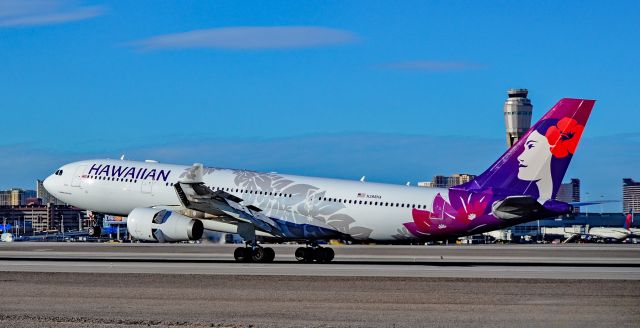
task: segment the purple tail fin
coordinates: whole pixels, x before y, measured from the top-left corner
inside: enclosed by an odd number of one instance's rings
[[[563,98],[526,132],[522,138],[505,153],[487,170],[471,181],[456,188],[460,188],[472,191],[478,191],[492,189],[494,194],[505,196],[518,195],[528,195],[537,199],[541,204],[550,199],[554,199],[576,148],[595,102],[591,100]]]
[[[627,215],[625,221],[624,228],[626,229],[630,229],[632,225],[633,221],[633,210],[631,210]]]

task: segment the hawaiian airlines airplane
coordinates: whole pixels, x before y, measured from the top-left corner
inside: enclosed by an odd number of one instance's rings
[[[571,213],[572,205],[554,199],[578,143],[595,101],[564,98],[548,112],[512,147],[484,172],[470,182],[450,188],[428,188],[257,172],[243,170],[205,167],[201,164],[186,166],[163,164],[152,161],[139,162],[120,160],[88,160],[63,165],[44,181],[45,188],[58,199],[80,208],[108,214],[128,216],[127,229],[132,237],[143,241],[174,242],[200,239],[204,230],[240,234],[247,246],[235,249],[234,256],[237,261],[271,262],[276,256],[272,248],[262,246],[262,241],[304,241],[308,246],[298,248],[295,253],[297,260],[307,262],[330,262],[335,255],[331,248],[319,246],[317,242],[330,239],[369,241],[385,243],[438,240],[482,233],[534,220]]]

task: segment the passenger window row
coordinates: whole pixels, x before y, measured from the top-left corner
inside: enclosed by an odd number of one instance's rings
[[[426,205],[385,202],[344,199],[322,197],[318,197],[318,201],[324,201],[358,205],[380,206],[387,207],[415,208],[420,209],[426,209]],[[220,190],[228,192],[243,193],[268,196],[284,197],[291,198],[292,194],[254,190],[249,190],[236,188],[220,187],[213,187],[214,190],[218,191]],[[94,176],[89,176],[89,178],[99,180],[122,182],[128,182],[137,183],[138,179],[130,179],[110,177]],[[165,182],[165,186],[174,186],[174,183]],[[60,169],[60,174],[63,172]]]
[[[335,202],[347,204],[368,205],[375,206],[394,207],[411,208],[426,209],[426,205],[407,204],[403,203],[384,202],[372,201],[354,200],[344,199],[332,198],[322,197],[318,197],[318,200],[321,201]]]
[[[121,178],[109,177],[97,176],[92,175],[88,176],[90,179],[99,180],[111,181],[124,182],[130,182],[137,183],[138,180],[136,179],[129,179]]]
[[[220,187],[213,187],[216,191],[220,190],[228,192],[243,193],[244,193],[269,196],[284,197],[291,198],[292,194],[273,192],[262,191],[256,190],[248,190],[236,188]]]
[[[292,194],[272,192],[252,190],[247,190],[236,188],[213,187],[216,190],[221,190],[229,192],[244,193],[252,194],[269,196],[284,197],[291,198]],[[129,182],[136,183],[139,181],[136,179],[130,179],[110,177],[96,176],[90,175],[89,178],[97,180],[102,180],[120,182]],[[166,182],[164,186],[174,186],[174,182]]]

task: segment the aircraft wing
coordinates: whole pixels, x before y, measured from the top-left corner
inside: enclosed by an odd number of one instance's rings
[[[183,206],[189,209],[195,210],[215,215],[222,215],[227,216],[238,221],[249,223],[255,226],[256,228],[276,236],[283,236],[283,233],[272,219],[263,214],[260,209],[253,206],[245,206],[241,204],[242,199],[226,192],[221,190],[215,191],[208,187],[202,182],[179,182],[174,185],[175,190]]]

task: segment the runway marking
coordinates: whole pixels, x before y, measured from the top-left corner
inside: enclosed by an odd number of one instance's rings
[[[613,279],[640,280],[640,268],[575,267],[550,267],[546,266],[534,267],[490,266],[467,266],[463,267],[449,266],[444,267],[434,266],[409,267],[401,265],[379,266],[375,265],[341,264],[326,265],[318,264],[248,264],[226,263],[196,263],[180,264],[176,263],[102,262],[83,262],[63,261],[57,262],[41,261],[0,261],[0,271],[52,272],[139,273],[229,275],[274,275],[297,276],[356,276],[379,277],[439,277],[472,278],[571,279]]]

